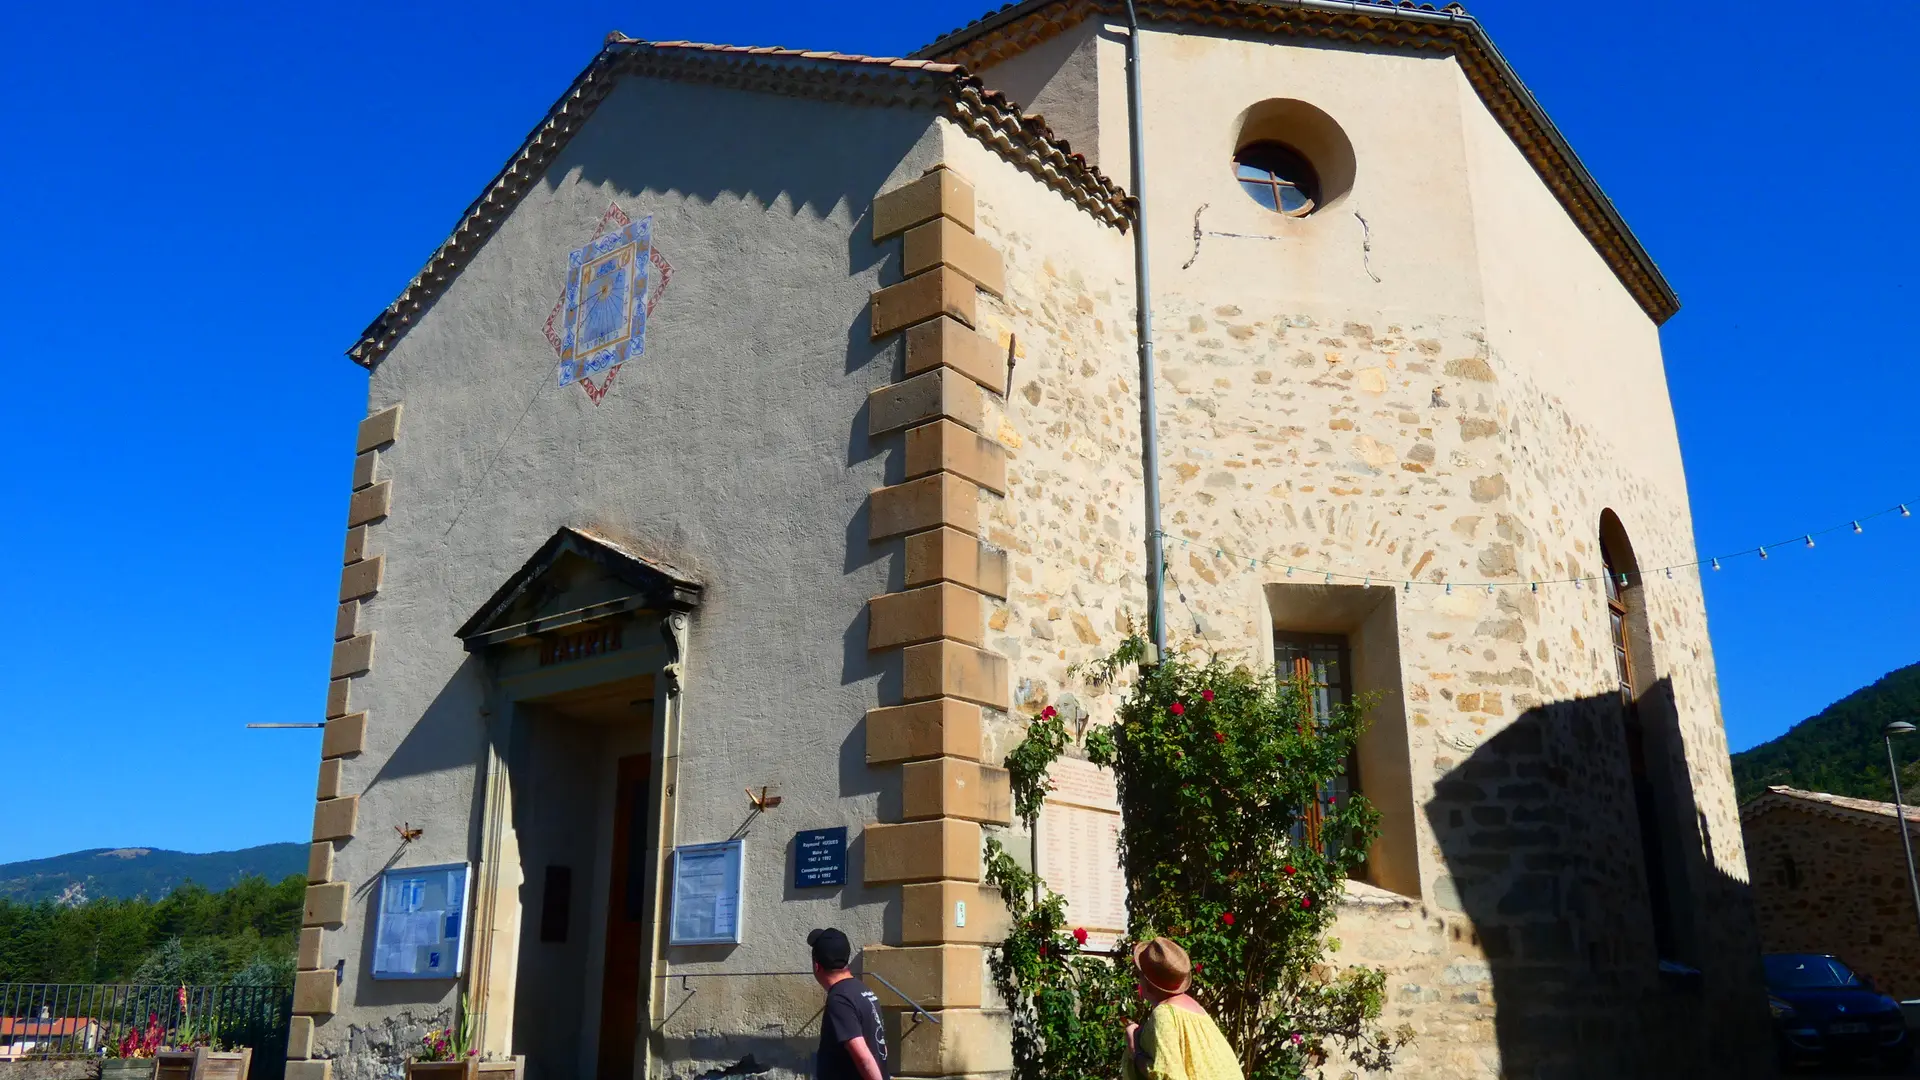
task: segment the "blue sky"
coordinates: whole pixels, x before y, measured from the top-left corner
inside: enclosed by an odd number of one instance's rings
[[[10,143],[0,175],[0,338],[13,383],[0,405],[13,463],[1,473],[0,582],[10,617],[0,621],[0,863],[99,845],[211,850],[306,836],[318,733],[246,731],[244,723],[316,720],[323,701],[354,424],[364,411],[364,375],[341,352],[401,287],[612,28],[642,36],[902,54],[980,13],[982,2],[652,5],[584,2],[535,8],[488,2],[308,6],[104,3],[11,5],[0,17],[0,99]],[[1674,282],[1686,305],[1664,336],[1702,552],[1742,549],[1920,497],[1912,376],[1915,222],[1911,58],[1895,35],[1730,17],[1725,5],[1484,0],[1472,6]],[[1919,518],[1733,565],[1707,584],[1729,738],[1736,749],[1762,741],[1886,671],[1920,659]]]

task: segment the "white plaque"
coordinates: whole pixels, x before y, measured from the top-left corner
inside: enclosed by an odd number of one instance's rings
[[[1126,890],[1118,853],[1121,820],[1116,786],[1109,772],[1084,761],[1063,758],[1054,764],[1048,775],[1053,784],[1038,820],[1039,846],[1038,872],[1050,888],[1065,898],[1068,925],[1089,931],[1088,949],[1107,949],[1127,925]]]
[[[1086,761],[1070,758],[1060,758],[1050,767],[1049,776],[1052,786],[1045,801],[1069,804],[1119,814],[1120,807],[1116,781],[1109,771]]]

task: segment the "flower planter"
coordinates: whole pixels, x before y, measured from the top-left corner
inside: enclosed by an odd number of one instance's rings
[[[477,1077],[479,1064],[474,1058],[465,1060],[438,1062],[408,1062],[406,1066],[406,1080],[473,1080]]]
[[[506,1060],[492,1061],[484,1061],[479,1064],[478,1071],[480,1080],[523,1080],[525,1060],[524,1054]]]
[[[102,1060],[99,1080],[155,1080],[155,1061],[150,1058],[116,1058]]]
[[[163,1050],[156,1053],[153,1060],[155,1068],[154,1076],[156,1080],[194,1080],[195,1051],[187,1050]]]
[[[249,1047],[233,1052],[217,1052],[201,1047],[192,1050],[162,1051],[155,1054],[153,1080],[247,1080],[252,1051]]]
[[[406,1066],[406,1080],[523,1080],[525,1060],[524,1055],[497,1061],[482,1061],[472,1058],[460,1061],[438,1062],[408,1062]]]

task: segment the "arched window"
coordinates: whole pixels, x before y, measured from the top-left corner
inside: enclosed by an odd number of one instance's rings
[[[1671,762],[1684,759],[1677,745],[1677,717],[1672,714],[1670,695],[1649,695],[1656,676],[1642,582],[1630,542],[1618,517],[1609,510],[1602,515],[1600,541],[1614,679],[1620,704],[1621,729],[1628,762],[1656,944],[1661,961],[1681,962],[1689,951],[1687,931],[1690,907],[1685,868],[1678,864],[1678,786],[1690,782],[1683,766],[1674,776]]]
[[[1619,690],[1623,703],[1631,707],[1636,696],[1629,633],[1627,596],[1630,580],[1615,557],[1614,549],[1603,540],[1602,545],[1603,566],[1605,577],[1605,593],[1608,603],[1611,643]]]

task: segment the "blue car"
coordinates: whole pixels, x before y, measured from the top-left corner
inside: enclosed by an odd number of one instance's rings
[[[1912,1061],[1912,1047],[1898,1002],[1876,990],[1870,980],[1853,972],[1847,965],[1829,954],[1783,953],[1763,956],[1774,1029],[1782,1063],[1814,1062],[1837,1064],[1867,1061],[1891,1071],[1905,1069]]]

